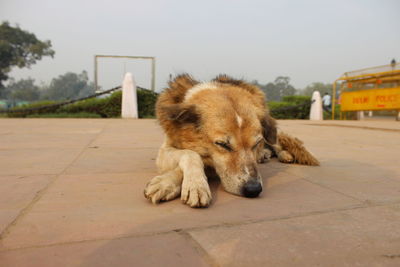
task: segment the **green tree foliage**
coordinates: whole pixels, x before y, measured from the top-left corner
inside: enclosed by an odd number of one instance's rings
[[[263,90],[267,97],[268,101],[281,101],[282,98],[286,96],[290,96],[295,94],[296,93],[296,89],[290,84],[290,78],[285,76],[280,76],[275,79],[275,81],[264,85],[258,83],[258,81],[252,82]]]
[[[274,83],[276,87],[279,92],[281,98],[285,97],[286,96],[291,96],[295,94],[296,90],[290,83],[290,77],[280,76],[275,79]]]
[[[10,79],[10,82],[6,88],[4,97],[8,99],[16,100],[31,101],[35,101],[39,99],[40,95],[40,91],[38,86],[34,84],[35,80],[31,78],[27,78],[29,79],[22,79],[18,81],[13,80],[15,79]]]
[[[53,57],[55,53],[51,48],[51,44],[50,40],[42,41],[36,38],[35,34],[23,30],[18,26],[13,27],[7,22],[3,22],[0,26],[0,90],[4,88],[4,82],[8,80],[8,74],[11,70],[11,68],[16,66],[20,68],[29,67],[45,56],[49,56]]]
[[[332,92],[332,84],[329,83],[315,82],[309,85],[301,91],[301,93],[302,95],[311,96],[314,91],[319,91],[322,97],[325,93],[331,94]]]
[[[87,96],[93,94],[95,91],[94,84],[89,81],[88,76],[86,71],[82,71],[82,73],[78,74],[69,72],[56,78],[53,78],[48,88],[44,90],[42,99],[51,100],[67,100],[74,99]]]

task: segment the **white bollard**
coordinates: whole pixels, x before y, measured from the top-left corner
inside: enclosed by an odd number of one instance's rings
[[[129,73],[126,73],[123,81],[122,92],[122,103],[121,114],[122,118],[138,118],[137,92],[135,83],[131,73],[127,72]]]
[[[323,112],[321,95],[320,95],[319,91],[314,91],[312,97],[312,102],[310,112],[310,120],[323,120]]]
[[[357,120],[364,120],[364,111],[357,111]]]

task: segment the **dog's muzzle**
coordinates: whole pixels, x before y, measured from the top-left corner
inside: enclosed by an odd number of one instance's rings
[[[249,180],[249,181],[245,183],[242,189],[242,195],[248,198],[254,198],[258,196],[261,192],[262,191],[262,187],[261,183],[255,180]]]

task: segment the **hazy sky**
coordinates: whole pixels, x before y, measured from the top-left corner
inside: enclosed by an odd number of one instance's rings
[[[331,1],[309,1],[197,0],[146,0],[138,1],[64,0],[0,0],[0,21],[6,20],[13,24],[18,23],[22,29],[35,33],[38,38],[51,40],[56,54],[54,59],[46,58],[29,69],[15,69],[10,75],[16,78],[25,78],[29,76],[39,81],[48,82],[53,78],[68,71],[79,72],[86,69],[93,80],[93,54],[107,54],[141,56],[155,56],[157,60],[157,77],[156,86],[159,90],[164,87],[170,73],[189,72],[199,79],[207,80],[222,72],[237,77],[264,83],[272,81],[278,76],[289,76],[295,88],[302,88],[315,81],[331,82],[346,71],[372,66],[388,64],[393,57],[400,61],[400,1],[395,0]],[[119,84],[124,70],[132,71],[139,85],[150,87],[150,63],[145,61],[101,60],[99,83],[105,89]]]

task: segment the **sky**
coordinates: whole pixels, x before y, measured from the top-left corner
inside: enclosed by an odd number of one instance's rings
[[[261,83],[271,82],[278,76],[290,76],[292,85],[300,89],[314,82],[331,82],[347,71],[387,64],[394,58],[400,62],[400,0],[339,0],[335,1],[243,0],[132,0],[128,1],[118,0],[109,1],[95,0],[0,0],[0,21],[8,21],[13,25],[17,24],[23,29],[34,33],[40,40],[50,40],[56,53],[54,58],[45,58],[28,69],[14,69],[9,75],[17,79],[32,77],[39,83],[49,83],[51,79],[69,71],[79,73],[84,70],[88,71],[89,77],[93,81],[94,54],[133,56],[156,56],[156,87],[158,91],[165,87],[170,74],[175,75],[184,72],[190,73],[197,79],[206,81],[222,73],[251,81],[256,80]],[[145,60],[101,59],[99,63],[99,84],[104,90],[120,84],[125,70],[132,72],[138,85],[150,88],[150,62]]]

